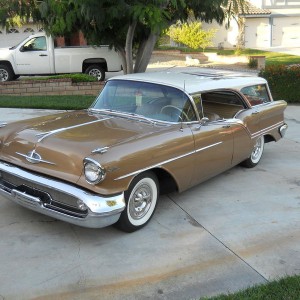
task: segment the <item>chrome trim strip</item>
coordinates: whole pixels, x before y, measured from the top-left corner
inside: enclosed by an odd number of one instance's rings
[[[145,171],[152,169],[152,168],[161,167],[161,166],[174,161],[191,155],[208,149],[212,147],[216,146],[223,143],[224,142],[220,142],[213,144],[190,152],[189,152],[173,158],[169,159],[157,164],[141,169],[138,170],[133,172],[119,177],[114,179],[116,182],[116,180],[120,180],[128,177],[133,176]]]
[[[59,133],[67,130],[76,128],[95,123],[104,121],[112,118],[104,118],[104,119],[92,121],[91,122],[83,123],[75,125],[68,127],[62,128],[47,132],[38,134],[35,136],[40,137],[42,137],[36,142],[40,142],[44,139],[50,136],[51,135]]]
[[[253,139],[259,136],[263,135],[269,131],[275,129],[284,124],[284,122],[282,121],[280,122],[279,122],[275,124],[264,129],[258,131],[254,133],[250,133],[252,139]]]
[[[107,147],[97,148],[91,151],[93,152],[90,153],[97,154],[95,153],[102,154],[106,153],[109,149],[109,147],[105,146]]]
[[[8,125],[7,124],[6,122],[1,122],[0,124],[0,128],[2,128]]]
[[[197,153],[205,150],[218,145],[224,143],[222,141],[220,142],[218,142],[214,144],[201,148],[196,150],[195,153]]]

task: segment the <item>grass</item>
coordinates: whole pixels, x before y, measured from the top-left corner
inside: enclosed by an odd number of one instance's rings
[[[39,109],[76,110],[88,108],[92,104],[95,99],[95,96],[74,95],[75,96],[63,95],[59,95],[55,96],[0,96],[0,107],[5,108],[3,107],[12,108],[30,108]]]
[[[289,276],[276,281],[273,281],[267,284],[263,285],[259,285],[252,287],[246,289],[232,294],[225,294],[213,297],[207,298],[201,298],[201,300],[300,300],[300,278],[299,274],[294,276]]]

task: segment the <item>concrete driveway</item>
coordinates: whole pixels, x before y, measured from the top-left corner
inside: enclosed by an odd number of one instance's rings
[[[300,106],[288,106],[286,113],[286,118],[289,128],[286,137],[278,143],[267,144],[261,163],[255,169],[244,169],[238,166],[182,194],[171,194],[160,198],[158,208],[152,220],[144,229],[129,235],[117,230],[113,227],[95,230],[82,228],[67,224],[33,212],[0,198],[0,299],[166,299],[197,299],[202,296],[207,296],[236,291],[255,284],[265,283],[271,280],[291,274],[300,274],[300,126]],[[0,109],[0,120],[12,121],[14,113],[17,120],[20,111]],[[26,110],[30,116],[49,112]],[[22,118],[26,118],[26,111],[22,111]]]

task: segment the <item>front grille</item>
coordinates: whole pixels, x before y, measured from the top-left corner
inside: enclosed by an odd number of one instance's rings
[[[66,193],[49,188],[30,181],[1,171],[0,183],[1,189],[9,193],[14,189],[21,192],[34,197],[39,198],[45,208],[68,215],[74,217],[80,218],[84,218],[88,215],[88,210],[81,211],[77,207],[77,203],[78,199]]]

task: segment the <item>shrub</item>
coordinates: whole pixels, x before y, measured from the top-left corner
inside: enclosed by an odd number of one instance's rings
[[[197,49],[202,48],[203,52],[206,47],[212,46],[212,40],[215,35],[217,31],[216,29],[212,29],[206,30],[202,29],[202,23],[198,21],[187,23],[182,23],[178,22],[176,25],[172,25],[166,33],[173,40],[178,43],[183,44],[193,49]]]
[[[79,73],[75,73],[73,74],[66,74],[49,76],[37,77],[28,77],[24,79],[27,80],[40,80],[59,79],[63,79],[70,78],[74,83],[81,82],[94,82],[98,80],[94,77],[86,74]]]
[[[300,103],[300,88],[299,90],[300,82],[300,65],[292,65],[288,66],[282,65],[271,65],[273,66],[268,66],[263,70],[260,71],[259,75],[267,80],[274,99],[278,100],[283,99],[290,103]]]

